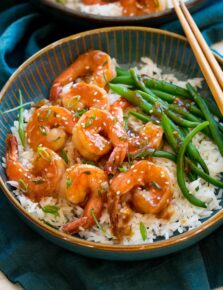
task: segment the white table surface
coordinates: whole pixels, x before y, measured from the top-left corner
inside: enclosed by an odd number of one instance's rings
[[[19,285],[12,284],[5,276],[1,271],[0,273],[0,290],[22,290],[23,288]],[[220,42],[216,43],[212,46],[213,48],[214,49],[218,51],[223,55],[223,40]],[[221,288],[214,289],[217,290],[223,290],[223,287],[219,287]]]

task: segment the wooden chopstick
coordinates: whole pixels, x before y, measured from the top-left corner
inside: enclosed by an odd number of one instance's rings
[[[221,112],[223,115],[223,92],[221,88],[223,81],[222,75],[222,71],[220,67],[212,71],[212,68],[209,63],[207,59],[211,62],[213,61],[208,57],[209,53],[205,55],[197,40],[195,36],[196,34],[192,32],[192,27],[196,26],[195,22],[187,21],[187,15],[190,14],[186,7],[181,9],[178,2],[176,0],[172,0],[172,2],[179,20],[180,21],[189,42],[197,61],[204,76],[210,89]],[[210,50],[206,44],[206,50]],[[186,9],[188,13],[184,14]],[[203,38],[200,32],[200,38]],[[203,39],[204,43],[206,41]],[[197,28],[198,31],[200,30]]]
[[[223,89],[223,71],[222,71],[220,66],[213,55],[213,54],[210,49],[203,37],[201,33],[193,19],[187,8],[183,2],[181,0],[180,5],[185,16],[197,40],[211,67],[222,89]]]

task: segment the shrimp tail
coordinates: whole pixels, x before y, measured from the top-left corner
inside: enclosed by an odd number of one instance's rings
[[[61,91],[62,93],[62,86],[60,82],[55,82],[52,87],[50,91],[50,98],[49,96],[50,101],[54,104],[57,103],[58,105],[58,100],[61,98],[59,98]]]
[[[11,134],[7,136],[6,143],[6,162],[7,164],[11,162],[9,161],[14,161],[18,160],[18,145],[16,137]]]
[[[112,152],[107,162],[105,167],[105,171],[108,173],[115,174],[117,170],[117,169],[123,162],[126,156],[128,148],[127,149],[127,144],[122,144],[120,145],[115,147]]]
[[[82,217],[81,217],[62,226],[61,230],[66,233],[73,234],[79,232],[80,230],[84,230],[89,228],[90,227],[95,224],[95,223],[97,219],[98,221],[101,216],[103,205],[102,199],[97,192],[98,197],[94,197],[90,198],[85,207]]]

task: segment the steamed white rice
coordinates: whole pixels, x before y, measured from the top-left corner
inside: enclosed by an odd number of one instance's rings
[[[92,5],[87,5],[83,4],[81,0],[67,0],[64,5],[68,8],[89,14],[99,15],[104,16],[108,16],[112,17],[115,16],[117,17],[122,16],[122,7],[120,3],[119,2],[109,3],[105,5],[96,4]],[[162,11],[173,7],[172,2],[171,0],[158,0],[161,12]]]
[[[199,226],[205,218],[209,217],[214,211],[221,208],[220,202],[222,198],[222,190],[219,190],[217,194],[214,186],[199,178],[191,183],[187,183],[190,192],[207,204],[207,209],[200,208],[192,205],[184,198],[178,186],[176,178],[176,166],[173,162],[166,159],[158,158],[154,158],[154,162],[158,164],[166,167],[169,171],[174,189],[173,198],[170,205],[170,209],[173,214],[169,220],[160,219],[150,214],[143,214],[135,213],[131,221],[133,235],[124,239],[122,244],[134,244],[151,243],[158,238],[162,238],[167,239],[176,233],[181,233]],[[83,210],[80,206],[75,206],[63,199],[58,199],[51,197],[43,198],[39,204],[31,201],[16,189],[14,193],[21,204],[29,213],[46,223],[59,229],[64,224],[81,216]],[[194,137],[193,142],[199,150],[209,169],[211,176],[218,178],[223,171],[223,159],[220,154],[216,145],[200,132]],[[198,78],[185,81],[178,81],[176,77],[172,74],[162,74],[162,70],[150,59],[143,57],[138,68],[139,72],[158,79],[164,79],[184,87],[187,81],[197,87],[201,87],[202,79]],[[113,243],[112,235],[110,229],[110,223],[109,216],[105,208],[99,222],[103,229],[103,231],[95,226],[88,230],[83,230],[78,234],[83,238],[92,241],[106,243]],[[24,151],[18,135],[18,122],[14,120],[14,125],[11,129],[12,133],[17,137],[20,160],[25,166],[31,166],[31,161],[33,157],[33,153],[32,149],[28,148]],[[57,216],[44,212],[41,208],[48,205],[54,205],[58,207],[59,211]],[[139,227],[140,222],[143,222],[147,229],[147,239],[143,242]],[[33,109],[25,111],[24,115],[26,123],[32,114]],[[120,96],[114,94],[110,94],[111,103]],[[16,181],[8,181],[8,183],[14,187],[19,187]],[[72,85],[70,84],[63,89],[66,90]]]

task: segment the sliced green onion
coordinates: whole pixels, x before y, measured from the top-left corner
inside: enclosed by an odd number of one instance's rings
[[[19,190],[20,190],[24,193],[26,193],[28,189],[28,185],[25,183],[23,179],[19,179],[18,182],[19,186]]]
[[[50,162],[51,161],[51,157],[49,153],[47,152],[45,148],[41,147],[38,147],[37,150],[38,154],[39,152],[40,157],[44,159],[45,160]]]
[[[46,182],[46,180],[41,178],[34,178],[36,179],[32,179],[31,181],[36,184],[41,184]]]
[[[47,205],[43,207],[42,206],[42,211],[46,213],[49,213],[55,216],[59,216],[59,212],[60,208],[58,206],[52,205]]]
[[[67,178],[66,181],[66,187],[67,189],[70,188],[72,182],[70,178]]]
[[[79,118],[85,113],[89,110],[86,109],[84,109],[80,111],[77,111],[73,114],[78,118]]]
[[[93,114],[94,115],[90,116],[89,120],[85,123],[84,122],[84,127],[87,128],[91,126],[96,118],[97,117]]]
[[[67,3],[67,0],[56,0],[57,3],[64,5]]]
[[[157,182],[153,181],[152,180],[151,184],[153,187],[160,190],[161,188],[159,184]]]
[[[84,171],[83,173],[87,175],[90,175],[92,173],[89,171]]]
[[[47,136],[47,132],[46,127],[42,126],[39,126],[39,129],[42,134],[42,135]]]
[[[144,242],[147,238],[147,230],[143,222],[140,222],[139,226],[140,232],[143,240]]]
[[[95,162],[90,160],[83,161],[84,165],[85,164],[96,166],[96,163]]]
[[[74,96],[70,99],[65,102],[65,107],[68,109],[72,109],[74,105],[75,106],[81,98],[81,96],[79,95],[76,96]]]
[[[64,150],[61,151],[61,156],[63,160],[64,160],[66,164],[69,164],[69,159],[67,155],[67,152]]]
[[[121,172],[127,172],[128,170],[129,169],[125,166],[121,166],[123,167],[118,167],[118,170]]]
[[[26,144],[26,140],[24,126],[24,118],[23,114],[24,112],[23,99],[22,94],[20,89],[19,92],[20,107],[19,112],[19,124],[18,131],[21,142],[23,147],[25,148]]]
[[[97,219],[94,212],[94,208],[91,208],[90,212],[93,218],[96,225],[101,232],[105,234],[105,230],[104,229]]]
[[[24,107],[28,105],[31,105],[35,102],[29,102],[25,103],[14,108],[4,111],[3,114],[9,113],[20,109],[22,107]]]

